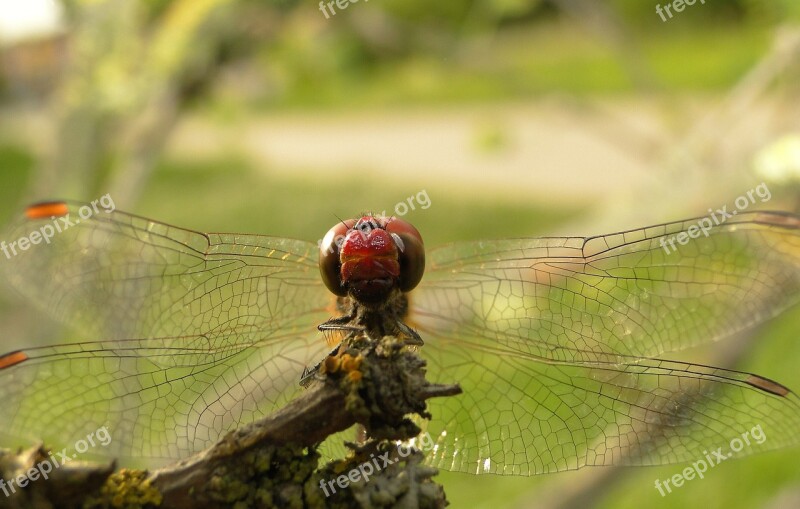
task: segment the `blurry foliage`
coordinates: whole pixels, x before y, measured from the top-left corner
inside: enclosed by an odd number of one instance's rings
[[[624,94],[657,91],[726,91],[769,49],[774,25],[800,20],[800,3],[795,0],[717,0],[695,5],[667,23],[661,23],[651,3],[634,0],[457,0],[433,3],[426,0],[356,2],[327,19],[314,1],[285,0],[66,0],[69,56],[47,105],[54,143],[41,160],[34,196],[67,196],[90,199],[103,190],[111,190],[123,205],[135,201],[161,153],[163,143],[184,108],[192,107],[216,114],[218,120],[270,112],[278,108],[332,108],[397,107],[524,99],[554,92],[573,94]]]
[[[685,17],[681,23],[696,27],[701,26],[707,26],[710,22],[733,23],[777,23],[791,19],[798,20],[800,16],[800,4],[795,0],[706,0],[705,5],[698,2],[689,9],[697,10],[690,16],[686,16],[686,11],[680,14]],[[624,16],[627,21],[634,24],[649,23],[655,18],[654,7],[658,2],[662,5],[669,3],[665,0],[650,2],[643,2],[635,0],[611,0],[610,2],[620,14]]]
[[[349,217],[360,211],[391,211],[395,205],[420,191],[418,182],[393,182],[389,185],[384,181],[369,186],[369,192],[363,192],[357,201],[361,209],[354,211],[352,201],[341,198],[353,193],[353,182],[335,174],[319,175],[311,186],[307,180],[292,175],[266,174],[241,158],[231,156],[202,162],[166,160],[160,163],[148,185],[137,210],[144,216],[168,219],[170,223],[203,231],[235,231],[283,236],[314,241],[341,217]],[[444,184],[425,187],[433,206],[425,210],[417,209],[405,216],[423,232],[426,245],[435,246],[462,239],[477,238],[500,238],[519,235],[518,224],[523,223],[531,235],[542,232],[581,216],[586,211],[582,208],[511,199],[498,204],[494,196],[477,196],[468,201],[448,190]],[[198,214],[198,204],[205,210],[214,210],[213,214]],[[497,217],[514,217],[514,221],[497,221]]]
[[[2,168],[2,178],[0,178],[0,224],[6,224],[13,213],[18,212],[17,201],[20,189],[25,189],[35,162],[34,158],[22,148],[10,145],[0,144],[0,168]]]
[[[249,87],[250,99],[239,102],[241,108],[386,106],[523,98],[552,91],[579,93],[628,93],[645,84],[666,90],[698,87],[715,90],[731,87],[742,71],[752,65],[769,45],[771,26],[800,19],[800,5],[794,0],[736,0],[707,2],[664,25],[655,13],[654,4],[635,0],[614,0],[603,4],[579,0],[459,0],[437,3],[413,0],[402,2],[358,2],[326,19],[315,2],[282,2],[272,5],[244,0],[238,10],[240,31],[233,46],[253,48],[255,56],[238,70],[262,85]],[[599,27],[591,25],[596,16],[609,18]],[[647,57],[646,67],[638,60],[637,52]],[[589,37],[575,37],[583,26]]]
[[[123,202],[134,199],[153,167],[153,160],[160,151],[165,135],[172,127],[184,98],[183,93],[212,66],[220,35],[228,27],[221,9],[234,0],[175,0],[168,2],[142,2],[135,0],[72,0],[66,4],[69,30],[67,66],[47,104],[54,143],[44,158],[34,194],[53,195],[54,189],[67,196],[89,198],[102,189],[112,189]]]

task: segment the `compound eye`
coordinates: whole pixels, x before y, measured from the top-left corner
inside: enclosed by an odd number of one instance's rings
[[[342,284],[340,270],[341,272],[340,248],[348,231],[353,227],[356,221],[351,219],[337,224],[328,231],[320,244],[319,263],[320,274],[325,285],[331,292],[338,296],[346,296],[347,293]]]
[[[424,245],[420,234],[414,226],[403,220],[394,218],[388,221],[385,227],[386,231],[392,235],[398,247],[400,268],[399,287],[401,291],[408,292],[417,286],[421,280],[424,273],[425,261]]]

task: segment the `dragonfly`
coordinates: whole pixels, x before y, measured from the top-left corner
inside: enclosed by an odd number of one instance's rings
[[[427,401],[431,418],[420,423],[435,443],[425,460],[434,467],[458,472],[531,475],[605,465],[654,465],[689,462],[759,425],[768,439],[743,449],[741,455],[797,445],[800,426],[800,399],[788,387],[760,375],[663,358],[667,354],[722,339],[758,325],[795,305],[800,295],[800,215],[750,210],[698,234],[698,218],[596,236],[520,238],[459,242],[426,251],[419,232],[404,220],[367,215],[335,225],[320,246],[308,241],[249,234],[200,233],[108,208],[87,212],[88,203],[57,201],[30,206],[3,234],[10,253],[0,256],[0,268],[12,286],[46,312],[94,340],[26,348],[0,355],[0,444],[57,443],[106,426],[114,440],[100,452],[124,460],[184,458],[213,444],[224,433],[274,411],[301,393],[300,377],[331,351],[318,326],[335,329],[348,323],[342,300],[395,314],[397,330],[417,345],[433,383],[460,383],[462,395]]]

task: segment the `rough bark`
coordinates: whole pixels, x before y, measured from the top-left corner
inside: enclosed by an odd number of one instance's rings
[[[152,472],[115,469],[114,462],[105,466],[71,462],[44,482],[34,482],[8,497],[0,497],[0,507],[24,508],[121,507],[216,508],[233,507],[404,507],[443,507],[447,504],[443,489],[431,480],[437,471],[422,464],[422,452],[396,448],[396,441],[413,438],[421,431],[407,416],[416,415],[426,417],[425,400],[432,397],[454,395],[461,392],[457,385],[433,385],[425,380],[425,363],[399,339],[391,335],[374,342],[363,335],[352,340],[322,364],[317,382],[303,395],[273,414],[227,434],[212,447],[192,457]],[[319,455],[314,448],[328,436],[355,425],[362,425],[369,439],[358,445],[352,444],[349,456],[317,469]],[[7,479],[23,473],[48,454],[41,446],[20,453],[0,455],[0,474]],[[384,468],[370,468],[374,473],[367,482],[362,478],[354,482],[346,475],[367,463],[381,467],[375,459],[380,456],[392,459]],[[337,480],[346,480],[347,488],[343,490]]]

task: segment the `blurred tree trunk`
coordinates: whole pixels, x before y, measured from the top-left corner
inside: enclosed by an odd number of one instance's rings
[[[71,26],[66,70],[50,104],[52,143],[34,186],[34,195],[39,198],[49,196],[83,199],[92,199],[109,192],[118,205],[129,206],[134,202],[149,176],[185,100],[181,92],[186,83],[200,74],[207,78],[213,68],[214,58],[230,24],[225,7],[236,0],[176,0],[168,4],[163,12],[153,19],[152,4],[135,0],[76,0],[70,3]]]

